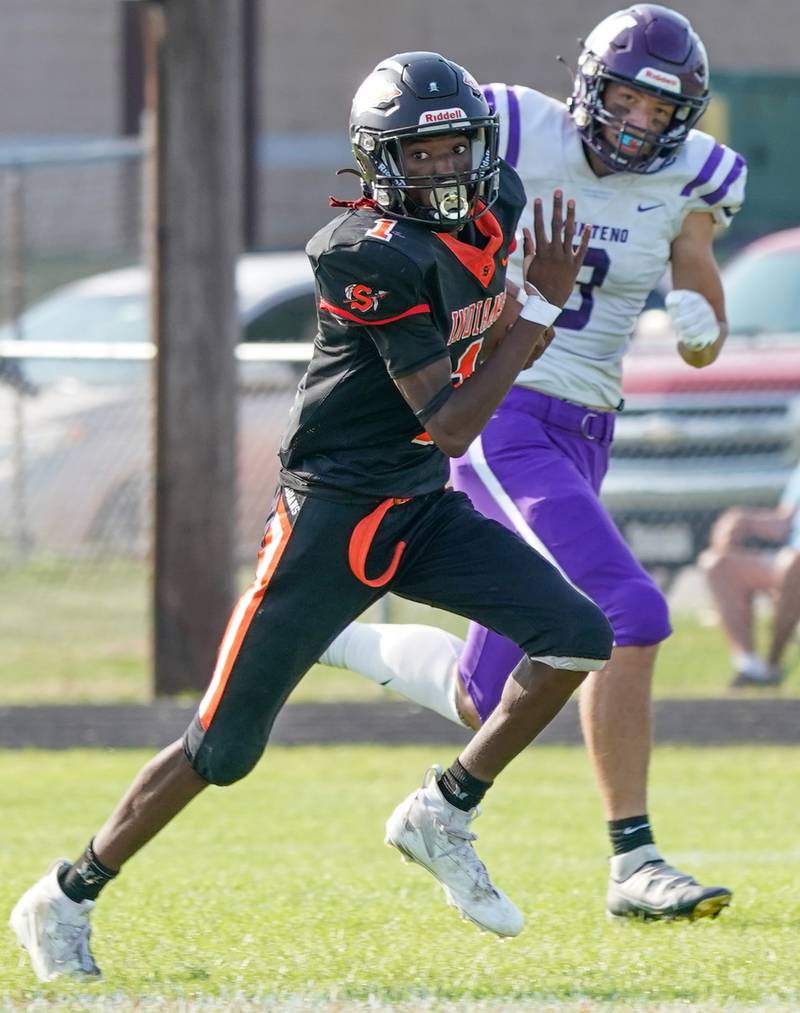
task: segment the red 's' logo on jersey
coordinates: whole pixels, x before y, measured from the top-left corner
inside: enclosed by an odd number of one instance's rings
[[[379,303],[388,293],[388,291],[374,291],[369,287],[363,284],[348,285],[345,291],[345,297],[349,302],[350,308],[358,311],[364,313],[377,310]]]

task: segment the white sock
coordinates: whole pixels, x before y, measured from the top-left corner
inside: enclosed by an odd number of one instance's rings
[[[320,663],[351,670],[456,723],[464,726],[457,709],[457,680],[456,663],[464,647],[462,640],[440,629],[418,624],[377,624],[353,622],[342,632],[320,658]]]

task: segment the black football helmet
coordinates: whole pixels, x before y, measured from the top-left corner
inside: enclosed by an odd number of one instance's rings
[[[360,86],[354,98],[350,118],[350,140],[361,175],[364,194],[388,214],[444,230],[456,229],[484,213],[496,200],[499,180],[498,123],[474,78],[464,68],[431,51],[397,54],[381,62]],[[405,165],[402,141],[452,133],[466,134],[471,148],[471,166],[468,171],[441,175],[409,176]],[[418,204],[420,190],[429,192],[429,204]]]
[[[573,91],[568,107],[584,141],[608,167],[616,171],[651,173],[671,163],[692,128],[703,114],[709,102],[709,76],[707,56],[702,41],[684,16],[668,8],[654,4],[642,3],[614,13],[599,23],[587,38],[579,58]],[[603,126],[618,126],[622,138],[626,124],[616,120],[603,106],[603,94],[608,81],[620,82],[674,103],[676,107],[668,129],[660,133],[636,131],[643,142],[642,153],[631,155],[623,151],[621,143],[614,146],[604,137]]]

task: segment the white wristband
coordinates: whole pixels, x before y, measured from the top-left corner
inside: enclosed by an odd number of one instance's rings
[[[539,295],[530,295],[524,304],[519,316],[528,321],[547,327],[551,326],[557,318],[562,313],[562,307],[552,305]]]
[[[530,296],[535,296],[546,301],[544,296],[528,281],[524,282],[524,287],[520,287],[517,292],[516,298],[520,306],[524,307],[527,300]]]

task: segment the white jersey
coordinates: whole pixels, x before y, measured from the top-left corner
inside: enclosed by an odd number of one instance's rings
[[[483,87],[487,98],[500,116],[500,155],[519,171],[529,204],[520,222],[532,228],[533,199],[541,196],[548,225],[554,189],[563,189],[565,199],[575,199],[579,230],[585,222],[593,225],[589,248],[575,288],[557,323],[555,339],[543,357],[518,376],[517,383],[569,401],[610,409],[621,406],[622,362],[637,318],[649,294],[662,277],[670,261],[671,246],[689,212],[700,210],[711,213],[717,225],[727,226],[743,202],[746,174],[744,158],[699,130],[692,130],[673,163],[653,174],[617,172],[599,178],[587,162],[580,134],[565,105],[529,88],[494,84]],[[520,240],[509,266],[509,278],[521,282],[522,244]]]

